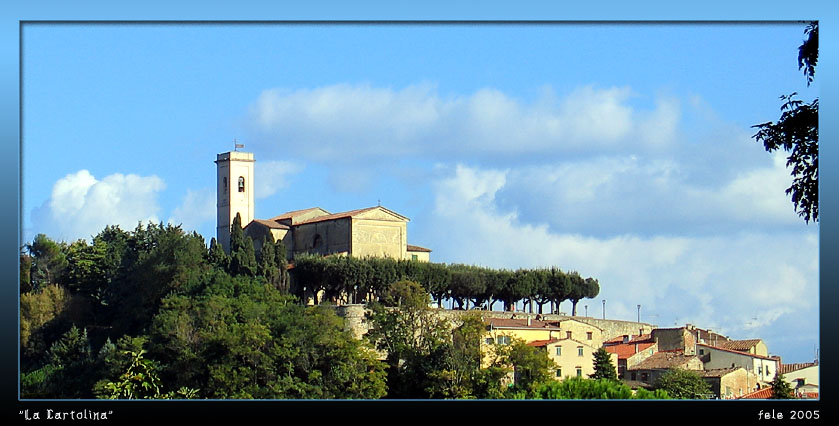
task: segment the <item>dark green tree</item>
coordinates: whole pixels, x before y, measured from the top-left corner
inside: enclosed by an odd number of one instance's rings
[[[630,387],[617,381],[604,379],[586,379],[578,377],[571,377],[561,381],[548,381],[537,386],[529,397],[535,399],[670,399],[667,393],[662,390],[649,391],[641,389],[634,393]]]
[[[62,245],[55,242],[43,234],[37,234],[32,243],[25,246],[32,259],[31,271],[30,275],[32,282],[32,288],[36,291],[45,286],[51,284],[63,284],[64,277],[68,264]]]
[[[762,142],[768,153],[781,149],[791,154],[787,159],[787,167],[792,167],[793,184],[786,190],[786,195],[790,195],[796,211],[808,224],[810,220],[818,222],[818,119],[819,99],[815,99],[809,104],[794,98],[797,93],[782,96],[781,117],[776,123],[768,122],[752,126],[759,131],[753,136],[758,142]],[[808,24],[804,32],[807,38],[799,48],[799,69],[803,69],[808,86],[813,80],[818,59],[818,21]]]
[[[782,374],[776,375],[771,384],[772,392],[771,399],[794,399],[794,393],[789,383],[787,382]]]
[[[611,361],[611,354],[601,347],[594,354],[594,362],[593,360],[594,373],[588,377],[592,379],[600,379],[617,380],[617,375],[615,367]]]
[[[209,264],[222,270],[228,270],[230,262],[230,259],[227,253],[225,253],[223,247],[218,242],[214,236],[211,240],[210,245],[208,251],[207,260]]]
[[[234,275],[242,275],[255,276],[257,273],[257,265],[253,243],[250,238],[245,237],[241,222],[241,216],[237,213],[231,226],[230,247],[230,272]]]
[[[696,371],[674,368],[669,370],[659,377],[654,386],[655,389],[663,390],[671,397],[675,399],[706,399],[712,394],[710,386]]]
[[[513,338],[509,345],[495,345],[495,357],[494,364],[499,365],[506,365],[511,367],[514,375],[513,386],[507,390],[508,396],[514,396],[520,393],[530,395],[536,387],[546,382],[553,380],[552,372],[556,370],[556,365],[548,356],[545,350],[528,345],[522,340]]]
[[[19,277],[20,279],[20,294],[29,293],[32,289],[31,275],[32,261],[32,257],[22,252],[20,254],[19,272],[20,271]]]

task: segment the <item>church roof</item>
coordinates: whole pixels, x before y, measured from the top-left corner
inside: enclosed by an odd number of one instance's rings
[[[407,251],[422,252],[430,252],[433,250],[426,248],[422,247],[408,244],[407,247]]]
[[[331,213],[319,207],[314,207],[310,208],[292,211],[287,212],[275,217],[274,217],[269,220],[276,221],[285,220],[294,218],[294,217],[318,210],[324,211],[327,216]]]
[[[376,209],[382,210],[408,222],[407,218],[383,207],[379,206],[372,207],[344,212],[320,216],[302,221],[294,224],[296,225],[312,223],[339,219],[353,217],[369,211],[378,210]]]
[[[288,229],[290,228],[286,225],[279,223],[274,220],[269,220],[255,219],[250,223],[258,223],[267,227],[271,229]]]

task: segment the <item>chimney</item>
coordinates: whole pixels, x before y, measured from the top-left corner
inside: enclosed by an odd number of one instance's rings
[[[630,336],[626,335],[623,335],[623,343],[628,343],[628,342],[630,338]]]
[[[528,314],[527,319],[527,325],[528,327],[532,325],[532,321],[530,316]]]

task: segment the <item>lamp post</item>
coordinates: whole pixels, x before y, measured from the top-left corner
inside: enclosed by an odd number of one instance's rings
[[[637,306],[638,311],[637,320],[637,322],[641,323],[640,322],[640,310],[641,306],[639,303]]]
[[[587,311],[588,305],[584,305],[585,309],[585,316],[588,317]]]
[[[604,299],[602,300],[603,308],[603,318],[605,321],[605,313],[606,299]]]

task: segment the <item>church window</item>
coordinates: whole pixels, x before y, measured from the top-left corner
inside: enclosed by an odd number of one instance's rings
[[[313,248],[317,249],[318,248],[322,245],[322,238],[319,233],[314,236],[313,243]]]
[[[244,177],[240,176],[238,179],[238,192],[245,192],[245,181]]]
[[[226,193],[228,190],[228,182],[227,177],[223,177],[223,184],[224,192]]]

